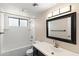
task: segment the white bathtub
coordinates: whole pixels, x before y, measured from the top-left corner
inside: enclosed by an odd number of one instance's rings
[[[31,44],[30,46],[26,46],[14,49],[6,51],[2,51],[1,56],[26,56],[26,50],[27,50],[33,46]]]

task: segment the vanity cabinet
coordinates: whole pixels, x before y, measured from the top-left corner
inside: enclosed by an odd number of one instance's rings
[[[33,48],[33,56],[46,56],[44,54],[39,51],[39,50],[34,47]]]

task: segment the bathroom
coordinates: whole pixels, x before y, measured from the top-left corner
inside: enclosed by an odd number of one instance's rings
[[[79,30],[79,27],[78,26],[79,24],[78,22],[79,22],[78,18],[79,19],[78,15],[79,16],[79,8],[78,7],[79,7],[79,3],[0,3],[0,56],[79,56],[79,37],[78,37],[79,31],[78,30]],[[49,22],[52,21],[51,24],[52,22],[55,22],[54,25],[57,25],[58,26],[58,29],[55,30],[55,29],[53,30],[52,27],[51,28],[52,29],[53,33],[55,33],[53,34],[49,30],[50,27],[47,26],[50,26]],[[68,21],[68,23],[64,21],[62,21],[60,19],[63,19],[64,18],[65,21],[65,18],[69,20],[69,19],[72,19],[70,21]],[[68,25],[66,26],[67,27],[68,26],[68,28],[66,28],[66,30],[61,30],[61,29],[64,29],[62,27],[66,27],[64,25]],[[61,33],[61,32],[63,32],[63,31],[70,31],[67,33],[64,34],[64,33]],[[59,19],[60,21],[58,21],[58,22],[56,21],[56,22],[55,21],[53,21],[53,18],[54,20],[58,20]],[[57,24],[55,24],[57,22],[58,24],[61,24],[61,25],[57,25]],[[59,33],[57,32],[62,31],[60,32],[61,34],[60,36]],[[69,34],[70,36],[66,37],[66,35],[68,35]],[[52,24],[53,28],[55,27]],[[67,40],[64,40],[65,37]],[[66,17],[69,17],[69,18],[66,18]],[[61,22],[63,22],[62,24]],[[60,29],[59,31],[58,29]],[[51,34],[49,34],[50,32]],[[61,51],[62,53],[60,53]],[[70,18],[70,17],[72,17]],[[73,24],[75,24],[73,25]],[[54,34],[56,34],[54,35]],[[61,36],[61,35],[63,35]],[[45,51],[45,50],[47,50]],[[65,17],[65,18],[64,17]],[[70,25],[70,26],[69,26]],[[51,35],[52,34],[52,35]],[[65,36],[64,35],[65,35]],[[68,38],[69,37],[69,38]]]

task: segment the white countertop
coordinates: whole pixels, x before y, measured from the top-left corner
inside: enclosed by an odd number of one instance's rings
[[[36,48],[42,53],[47,56],[79,56],[79,54],[74,53],[65,49],[61,48],[55,48],[53,45],[46,42],[36,42],[36,43],[32,45]],[[53,52],[55,54],[50,54]]]

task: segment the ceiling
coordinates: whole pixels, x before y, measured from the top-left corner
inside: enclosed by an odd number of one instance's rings
[[[25,11],[26,11],[31,14],[34,15],[38,15],[45,11],[46,10],[54,6],[56,4],[54,3],[37,3],[40,5],[37,7],[33,7],[32,4],[34,3],[0,3],[0,6],[7,7],[11,6],[10,7],[12,6],[13,8],[13,6],[24,10]]]

